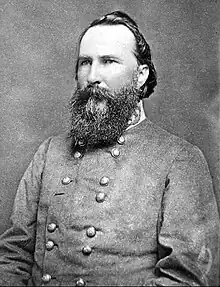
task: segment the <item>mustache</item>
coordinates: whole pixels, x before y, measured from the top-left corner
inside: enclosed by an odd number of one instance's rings
[[[77,100],[79,100],[84,103],[88,101],[91,98],[98,101],[105,100],[114,100],[115,97],[113,93],[106,89],[107,88],[100,87],[97,85],[89,85],[83,88],[77,88],[75,94],[76,101]]]

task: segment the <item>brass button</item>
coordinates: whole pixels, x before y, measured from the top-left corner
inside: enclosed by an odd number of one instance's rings
[[[111,152],[112,156],[116,158],[119,157],[120,153],[119,149],[115,148],[113,148]]]
[[[85,286],[85,281],[81,278],[79,278],[76,282],[76,286]]]
[[[50,232],[54,232],[56,228],[57,227],[55,223],[50,223],[49,225],[48,223],[47,230]]]
[[[117,141],[118,143],[122,145],[123,143],[124,145],[125,140],[124,136],[120,136],[118,140]]]
[[[77,150],[74,154],[74,158],[76,159],[80,159],[82,156],[82,154],[78,151]]]
[[[89,238],[90,237],[94,237],[96,233],[96,229],[92,226],[90,227],[86,230],[86,233]]]
[[[49,251],[53,249],[54,245],[54,242],[50,240],[48,241],[47,241],[46,245],[46,249]]]
[[[100,180],[100,185],[105,186],[107,186],[109,182],[109,178],[105,176],[103,176]]]
[[[83,247],[82,251],[84,255],[90,255],[92,251],[92,248],[90,246],[87,246]]]
[[[71,178],[70,178],[67,176],[62,179],[62,183],[63,185],[67,185],[72,181]]]
[[[102,192],[101,192],[97,194],[96,197],[96,201],[99,203],[101,203],[105,201],[106,194]]]
[[[51,279],[51,275],[47,274],[45,274],[42,276],[42,280],[44,283],[48,283]]]

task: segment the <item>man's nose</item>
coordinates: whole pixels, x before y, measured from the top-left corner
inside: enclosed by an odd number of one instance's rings
[[[101,78],[98,64],[96,63],[92,63],[90,67],[90,69],[87,80],[88,82],[88,84],[100,84],[101,82]]]

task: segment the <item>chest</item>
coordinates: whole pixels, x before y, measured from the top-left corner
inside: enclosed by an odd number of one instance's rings
[[[55,164],[48,165],[43,181],[42,188],[41,204],[47,206],[48,214],[61,225],[66,229],[80,229],[86,226],[96,226],[97,229],[104,229],[117,237],[124,236],[126,234],[138,236],[150,230],[156,231],[157,220],[160,209],[161,197],[163,192],[165,179],[165,172],[156,165],[149,164],[144,155],[129,153],[118,149],[120,155],[114,156],[112,150],[108,151],[104,151],[94,154],[87,154],[70,161],[65,162],[60,160]]]

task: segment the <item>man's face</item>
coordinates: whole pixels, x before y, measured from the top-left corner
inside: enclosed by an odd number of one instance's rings
[[[77,75],[78,85],[79,88],[84,88],[90,85],[96,84],[100,87],[104,88],[112,92],[118,90],[124,86],[130,84],[135,73],[133,72],[137,70],[137,60],[134,54],[135,46],[135,38],[131,31],[123,25],[117,25],[113,26],[96,26],[89,29],[83,37],[79,48],[78,67]]]
[[[79,52],[77,77],[78,81],[76,90],[71,101],[72,123],[71,134],[74,142],[82,141],[86,144],[88,148],[113,144],[126,129],[130,118],[137,108],[140,94],[139,91],[139,77],[136,58],[133,53],[135,46],[134,36],[128,28],[122,25],[115,26],[98,26],[90,28],[86,33],[82,39]]]

